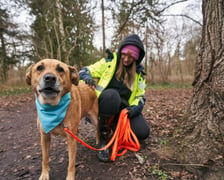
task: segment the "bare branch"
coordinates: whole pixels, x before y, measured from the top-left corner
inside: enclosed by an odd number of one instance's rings
[[[203,25],[200,23],[200,22],[189,16],[184,14],[171,14],[167,15],[161,15],[164,16],[179,16],[184,17],[191,20],[201,26]]]
[[[163,12],[170,7],[179,3],[187,2],[189,0],[179,0],[181,1],[177,1],[170,4],[163,8],[160,12],[160,13]]]

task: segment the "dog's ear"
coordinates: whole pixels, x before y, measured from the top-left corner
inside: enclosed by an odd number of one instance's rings
[[[26,71],[26,83],[29,85],[31,85],[31,73],[33,65],[30,65]]]
[[[69,66],[70,73],[70,77],[72,84],[77,85],[78,85],[79,81],[79,74],[76,68],[72,66]]]

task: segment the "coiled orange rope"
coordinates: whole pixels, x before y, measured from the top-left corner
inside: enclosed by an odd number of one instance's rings
[[[111,139],[112,141],[114,137],[114,142],[112,150],[111,159],[113,161],[115,160],[116,156],[121,156],[123,155],[128,151],[126,150],[137,151],[140,149],[140,144],[136,136],[132,130],[130,125],[130,121],[127,114],[128,110],[126,109],[125,109],[121,111],[118,122],[117,126],[112,139]],[[122,151],[122,152],[119,151],[123,150]]]
[[[76,136],[66,127],[64,127],[65,132],[66,131],[74,138],[82,144],[89,148],[93,150],[97,150],[99,151],[104,150],[108,148],[113,144],[111,157],[111,161],[115,161],[116,156],[121,156],[123,155],[129,150],[137,152],[140,148],[140,144],[136,136],[132,130],[130,125],[130,121],[127,114],[128,110],[126,109],[125,109],[121,111],[117,125],[116,129],[113,136],[106,146],[102,147],[104,148],[97,149],[91,146],[90,146],[84,142]]]

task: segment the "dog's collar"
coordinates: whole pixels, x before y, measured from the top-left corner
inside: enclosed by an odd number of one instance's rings
[[[41,104],[38,99],[35,93],[36,100],[35,101],[37,111],[41,124],[42,127],[47,134],[49,132],[61,123],[65,117],[67,110],[71,100],[71,94],[72,93],[68,92],[61,98],[61,100],[58,105],[53,106],[48,104]]]

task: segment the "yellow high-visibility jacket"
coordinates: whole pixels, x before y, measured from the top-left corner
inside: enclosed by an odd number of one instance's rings
[[[113,59],[107,59],[103,58],[95,63],[87,67],[86,67],[85,71],[87,71],[93,79],[97,79],[98,82],[96,88],[96,93],[98,97],[104,89],[106,89],[112,78],[114,74],[116,69],[117,59],[117,53],[113,53]],[[144,104],[145,98],[145,89],[146,85],[145,80],[142,73],[140,72],[136,72],[135,77],[135,78],[131,95],[128,101],[130,107],[131,106],[137,106],[141,101],[141,104]],[[82,72],[82,69],[80,72],[80,79],[84,79],[85,73]]]

